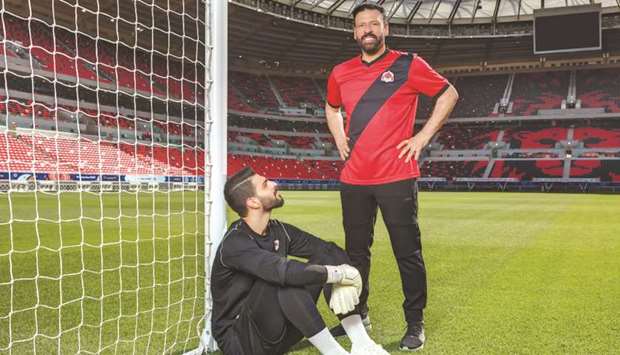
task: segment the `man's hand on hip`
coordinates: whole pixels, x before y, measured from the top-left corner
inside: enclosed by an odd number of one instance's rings
[[[405,162],[408,163],[412,157],[417,161],[423,149],[427,146],[430,141],[432,137],[427,135],[422,132],[420,132],[411,138],[404,140],[397,145],[397,147],[400,151],[398,158],[405,157]]]

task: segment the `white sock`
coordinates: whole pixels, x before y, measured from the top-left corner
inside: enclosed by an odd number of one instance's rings
[[[345,331],[350,339],[352,343],[363,343],[361,344],[375,343],[369,336],[367,332],[363,323],[360,315],[351,315],[341,320],[341,323]]]
[[[328,328],[324,328],[323,330],[308,339],[323,355],[347,355],[349,354],[335,339],[330,333]]]

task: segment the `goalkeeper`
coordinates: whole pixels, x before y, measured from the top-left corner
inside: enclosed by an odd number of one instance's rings
[[[316,306],[319,293],[323,291],[331,309],[337,314],[351,314],[359,300],[362,284],[359,272],[348,264],[349,260],[345,252],[334,243],[326,242],[293,226],[270,218],[272,209],[283,206],[284,202],[275,183],[257,174],[250,168],[245,168],[228,179],[225,186],[224,193],[227,203],[242,218],[232,223],[217,251],[211,275],[211,287],[213,298],[212,332],[224,354],[238,355],[247,354],[283,354],[305,337],[323,354],[335,355],[348,354],[330,334]],[[389,354],[369,338],[359,314],[353,313],[340,321],[352,343],[351,354]],[[288,259],[288,255],[307,259],[308,263]]]

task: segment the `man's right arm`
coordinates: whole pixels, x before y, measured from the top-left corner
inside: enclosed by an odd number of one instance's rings
[[[336,67],[330,74],[327,81],[326,98],[325,108],[327,124],[336,144],[341,159],[344,160],[349,157],[350,150],[344,127],[344,120],[341,113],[340,108],[342,101],[340,85],[336,78]]]
[[[311,284],[322,284],[328,281],[328,271],[324,266],[307,264],[295,260],[291,260],[272,252],[259,248],[254,241],[245,239],[249,237],[238,235],[230,235],[222,242],[219,253],[220,262],[224,267],[242,272],[271,283],[280,285],[303,286]]]
[[[349,157],[350,149],[348,143],[349,139],[346,135],[344,129],[344,120],[340,111],[340,108],[333,108],[330,104],[326,102],[325,108],[326,116],[328,127],[333,137],[337,147],[341,159],[344,160]]]
[[[278,285],[303,286],[314,284],[334,283],[347,285],[354,284],[361,289],[361,282],[357,270],[347,265],[341,265],[335,266],[310,264],[288,259],[275,253],[259,248],[254,241],[245,238],[249,237],[238,235],[230,235],[222,242],[219,252],[220,262],[224,267],[242,272]]]

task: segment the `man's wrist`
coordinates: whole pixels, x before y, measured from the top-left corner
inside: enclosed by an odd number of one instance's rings
[[[428,141],[431,137],[432,139],[433,134],[423,129],[417,133],[417,137],[418,136],[423,139]]]
[[[323,266],[326,268],[327,272],[327,278],[326,283],[329,284],[340,283],[343,279],[345,276],[340,267],[336,266],[328,265]]]

